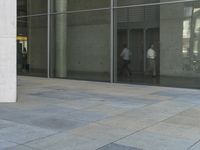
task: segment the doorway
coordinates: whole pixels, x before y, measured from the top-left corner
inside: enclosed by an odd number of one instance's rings
[[[137,83],[145,84],[148,83],[157,83],[160,73],[160,51],[159,32],[159,28],[152,28],[146,29],[142,28],[139,28],[135,29],[119,29],[117,33],[117,51],[118,55],[117,56],[118,76],[118,82],[127,82],[132,83],[130,82]],[[123,45],[126,44],[131,53],[130,60],[129,68],[130,68],[132,72],[132,76],[123,75],[119,74],[123,65],[123,61],[120,55],[123,50]],[[149,75],[148,70],[147,52],[150,47],[153,43],[156,53],[156,77],[152,78],[153,77]]]

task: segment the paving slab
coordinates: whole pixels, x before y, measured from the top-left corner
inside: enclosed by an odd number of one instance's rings
[[[187,150],[200,150],[200,141],[194,145],[189,149]]]
[[[16,143],[10,142],[4,140],[0,140],[0,150],[6,150],[4,149],[8,148],[18,145]]]
[[[121,145],[113,143],[114,144],[110,144],[98,149],[99,150],[143,150],[141,149],[140,149],[128,146]]]
[[[94,150],[98,148],[104,146],[97,141],[92,139],[87,139],[89,138],[82,137],[68,133],[63,133],[53,136],[49,137],[39,140],[38,140],[25,144],[31,147],[36,148],[43,150]]]
[[[195,117],[191,117],[179,115],[175,115],[177,116],[174,116],[164,121],[166,123],[181,125],[189,126],[192,127],[196,128],[200,128],[200,118]]]
[[[4,120],[0,120],[0,130],[3,128],[7,128],[13,126],[17,125],[16,124],[16,123]]]
[[[21,145],[17,145],[19,146],[15,146],[10,148],[4,149],[7,150],[35,150],[37,149],[33,148],[27,146]],[[37,150],[39,150],[38,148]]]
[[[162,135],[169,136],[177,138],[182,138],[190,140],[193,140],[194,142],[194,143],[200,139],[200,128],[197,128],[189,126],[182,125],[172,124],[162,122],[157,124],[156,125],[149,128],[145,129],[145,131],[156,133]]]
[[[199,96],[199,90],[182,89],[177,88],[170,88],[156,92],[152,93],[152,95],[156,95],[163,96],[171,97],[175,98],[180,97],[188,97]]]
[[[41,138],[43,138],[54,134],[57,133],[51,130],[44,129],[36,127],[25,125],[21,124],[23,125],[18,124],[18,125],[12,127],[6,128],[1,129],[0,132],[0,140],[5,140],[16,143],[21,144],[34,140]]]
[[[93,139],[105,144],[110,143],[128,135],[132,133],[132,131],[127,129],[117,128],[115,128],[107,126],[97,124],[93,123],[83,127],[82,127],[75,129],[71,130],[71,134],[72,133],[79,136],[88,138]]]
[[[74,129],[75,128],[84,126],[90,123],[89,121],[82,121],[69,119],[69,117],[67,117],[67,114],[61,114],[59,115],[57,114],[55,115],[39,116],[39,117],[33,120],[32,120],[28,123],[29,125],[38,127],[52,130],[61,132],[61,131]]]
[[[18,96],[18,103],[14,104],[0,104],[0,145],[13,150],[95,150],[101,148],[115,150],[132,150],[136,149],[149,150],[183,150],[191,147],[197,149],[199,148],[200,122],[200,97],[199,90],[182,89],[151,86],[146,86],[118,84],[112,84],[100,82],[78,81],[72,80],[52,79],[28,77],[19,77]]]
[[[127,137],[115,143],[119,144],[124,145],[132,147],[136,147],[145,150],[185,150],[191,146],[194,142],[193,140],[190,140],[182,138],[177,138],[160,134],[150,132],[142,131]]]

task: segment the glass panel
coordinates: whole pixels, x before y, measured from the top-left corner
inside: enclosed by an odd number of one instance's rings
[[[116,82],[122,82],[146,84],[167,85],[181,87],[191,87],[193,88],[200,87],[200,14],[200,2],[188,2],[186,3],[166,4],[164,5],[148,6],[119,9],[115,9],[115,27],[114,25],[115,33],[115,50],[114,71],[115,75],[114,77]]]
[[[159,56],[159,24],[160,10],[159,6],[152,6],[150,7],[139,7],[135,8],[117,9],[115,12],[115,24],[116,22],[115,31],[115,35],[118,37],[115,37],[116,42],[115,45],[115,80],[117,79],[118,82],[143,82],[143,78],[148,82],[150,77],[149,78],[148,73],[151,77],[152,70],[149,70],[147,59],[147,50],[150,49],[151,45],[154,45],[154,49],[157,55]],[[156,66],[154,72],[155,75],[159,75],[159,58],[160,57],[156,57],[154,63]],[[156,82],[153,79],[152,82]]]
[[[81,0],[68,0],[68,9],[69,11],[74,10],[78,10],[89,9],[102,8],[106,8],[110,6],[110,0],[83,0],[85,1]]]
[[[115,1],[115,5],[117,6],[121,6],[134,5],[146,4],[155,3],[160,3],[160,0],[113,0]]]
[[[27,14],[27,0],[17,0],[17,16],[26,16]]]
[[[85,10],[90,9],[105,8],[109,8],[110,6],[110,2],[111,4],[110,0],[58,0],[60,1],[56,0],[51,0],[52,12],[62,12],[67,10],[68,11]],[[57,3],[61,3],[66,6],[66,7],[61,10],[60,11],[56,5]]]
[[[17,65],[18,75],[25,75],[38,76],[45,77],[47,74],[47,16],[42,16],[38,17],[18,18],[17,23],[18,23],[17,34],[17,61],[18,59]]]
[[[17,0],[17,8],[18,16],[32,15],[35,14],[47,13],[48,12],[47,9],[48,5],[47,0]]]
[[[122,6],[135,5],[148,4],[159,3],[174,2],[182,2],[185,0],[114,0],[115,4],[115,6]]]
[[[93,11],[91,12],[85,12],[68,14],[52,15],[51,40],[51,76],[54,77],[62,78],[83,79],[88,80],[109,81],[110,77],[110,11]]]

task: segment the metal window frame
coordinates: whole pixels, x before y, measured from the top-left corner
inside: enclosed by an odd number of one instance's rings
[[[50,39],[51,41],[50,37],[51,35],[50,34],[51,20],[51,16],[49,15],[51,11],[51,0],[48,0],[48,5],[47,3],[48,7],[48,11],[47,22],[47,78],[50,78],[50,41],[51,43]]]

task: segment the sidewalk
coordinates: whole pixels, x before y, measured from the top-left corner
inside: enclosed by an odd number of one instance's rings
[[[0,150],[98,150],[188,150],[200,150],[200,90],[195,90],[136,85],[111,84],[107,83],[67,80],[38,78],[30,77],[18,77],[18,103],[14,104],[0,104]]]

